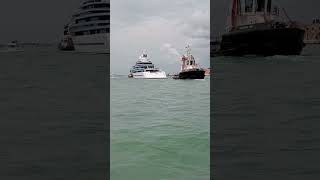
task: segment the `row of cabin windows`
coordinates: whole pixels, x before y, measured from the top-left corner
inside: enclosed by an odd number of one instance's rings
[[[76,24],[81,23],[93,21],[106,20],[110,20],[110,15],[105,15],[107,16],[96,16],[84,18],[76,20],[75,24],[76,22]]]
[[[320,38],[320,33],[316,34],[312,34],[308,33],[305,35],[306,39],[312,39],[319,40]]]
[[[261,12],[265,11],[266,8],[268,13],[269,12],[270,13],[272,8],[272,4],[271,0],[237,0],[239,1],[238,10],[238,11],[243,12],[252,12],[253,8],[254,8],[253,5],[254,2],[252,1],[256,1],[255,6],[255,11]],[[267,5],[267,7],[264,6]],[[273,10],[276,11],[278,10]],[[267,1],[267,3],[265,2]]]
[[[134,67],[139,68],[154,68],[154,65],[148,66],[138,66],[140,65]]]
[[[140,72],[144,72],[144,70],[142,69],[140,70],[132,70],[129,72],[133,73]],[[145,70],[148,72],[158,72],[158,70]]]
[[[320,19],[314,19],[313,22],[313,24],[320,24]]]
[[[85,10],[89,9],[102,8],[110,8],[110,4],[92,4],[94,5],[90,5],[84,6],[80,9]]]
[[[145,70],[148,72],[158,72],[158,70]]]
[[[142,72],[144,72],[144,69],[134,69],[136,70],[131,70],[131,73]]]
[[[110,29],[109,31],[109,28],[104,29],[91,30],[85,31],[81,31],[73,33],[73,35],[78,36],[87,35],[98,34],[105,33],[109,33]]]
[[[312,32],[313,30],[317,30],[315,29],[317,28],[311,27]],[[306,29],[307,31],[310,30],[308,26]],[[320,30],[320,27],[317,29]]]
[[[89,0],[91,1],[87,1],[82,4],[84,5],[89,3],[100,2],[101,2],[101,0]]]
[[[187,63],[185,64],[190,65],[195,65],[195,62],[193,61],[187,61]]]
[[[78,17],[90,14],[103,13],[110,13],[110,10],[93,10],[91,11],[85,12],[74,15],[74,17]]]
[[[91,27],[104,26],[108,26],[111,24],[109,23],[92,23],[94,24],[89,24],[76,27],[70,29],[73,29],[71,30],[86,28]]]
[[[139,62],[139,64],[153,64],[150,62]]]

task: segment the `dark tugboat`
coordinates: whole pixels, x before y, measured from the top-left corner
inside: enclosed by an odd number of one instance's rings
[[[67,24],[64,28],[64,34],[63,38],[59,44],[58,48],[63,51],[71,51],[75,50],[72,38],[69,32],[69,27]]]
[[[195,59],[191,53],[191,49],[189,45],[185,48],[187,49],[187,54],[182,56],[181,60],[182,62],[181,68],[181,72],[178,74],[173,76],[173,79],[204,79],[205,77],[205,70],[201,68],[199,68],[198,64],[195,63]]]
[[[222,41],[221,41],[219,54],[227,56],[260,55],[262,56],[281,55],[299,55],[306,44],[303,43],[305,30],[299,27],[296,23],[291,21],[284,9],[280,10],[280,8],[273,4],[272,0],[233,0],[230,20],[232,21],[228,24],[227,33],[222,36]],[[281,14],[286,16],[287,21],[284,21]]]

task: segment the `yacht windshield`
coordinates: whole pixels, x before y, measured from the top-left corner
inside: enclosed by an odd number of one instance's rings
[[[158,72],[160,70],[154,69],[150,69],[145,71],[152,72]]]

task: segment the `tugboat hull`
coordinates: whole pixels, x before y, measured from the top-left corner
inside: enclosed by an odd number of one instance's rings
[[[58,48],[62,51],[74,51],[75,50],[74,47],[70,46],[59,46]]]
[[[280,55],[300,55],[302,50],[305,45],[303,41],[305,31],[301,29],[297,28],[277,28],[273,29],[260,29],[244,30],[236,32],[231,32],[222,36],[221,47],[219,54],[221,55],[230,56],[257,55],[265,56]]]
[[[174,75],[174,79],[204,79],[205,77],[205,71],[203,70],[190,70],[188,71],[184,71],[179,73],[179,75],[175,76]]]

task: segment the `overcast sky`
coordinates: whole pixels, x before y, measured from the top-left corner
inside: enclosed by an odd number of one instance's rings
[[[210,64],[209,60],[210,32],[210,0],[140,0],[136,1],[122,0],[111,0],[111,72],[118,74],[128,74],[131,66],[133,66],[144,49],[147,51],[153,63],[158,67],[168,72],[178,72],[180,68],[179,55],[185,52],[185,46],[190,43],[193,54],[200,65],[207,68]]]
[[[72,14],[80,4],[81,0],[10,0],[1,2],[0,11],[0,20],[1,24],[0,33],[0,43],[7,43],[13,40],[18,40],[24,42],[36,41],[45,42],[52,42],[56,41],[60,38],[63,33],[63,26],[67,23],[70,18]]]
[[[194,55],[202,66],[209,66],[209,32],[210,27],[209,6],[210,2],[212,6],[211,13],[211,29],[215,34],[224,32],[227,12],[230,5],[230,0],[196,0],[111,0],[111,58],[112,72],[127,74],[130,68],[135,62],[143,49],[147,50],[156,65],[169,72],[179,69],[179,64],[175,49],[180,53],[184,52],[184,48],[187,43],[192,45]],[[1,24],[0,33],[0,43],[6,43],[12,40],[26,41],[53,42],[58,41],[63,32],[63,27],[69,20],[73,12],[78,7],[81,0],[31,0],[25,1],[17,0],[3,1],[0,7],[0,20]],[[287,11],[290,17],[295,20],[306,23],[310,23],[314,17],[320,17],[320,1],[310,0],[277,0]]]
[[[291,19],[294,20],[307,24],[311,23],[313,18],[320,17],[320,1],[318,0],[277,0],[273,2],[275,2],[285,9]],[[213,32],[214,36],[225,32],[225,27],[228,11],[230,4],[231,0],[212,0],[213,5],[211,11],[211,28]]]

